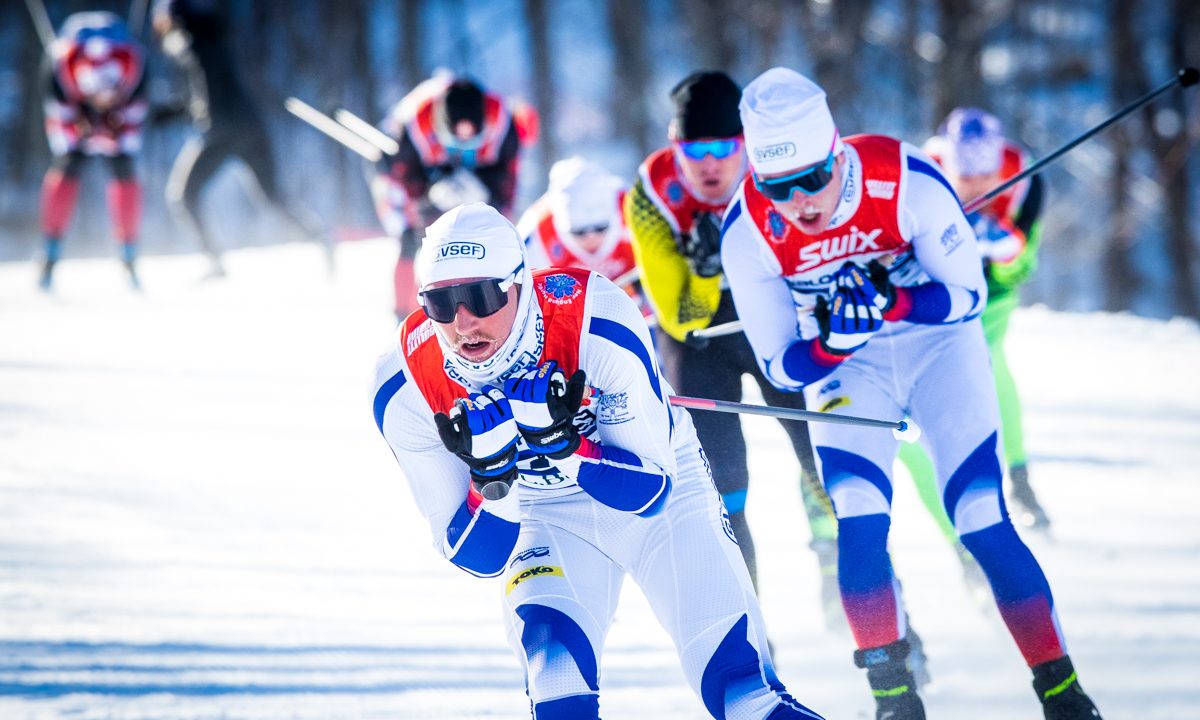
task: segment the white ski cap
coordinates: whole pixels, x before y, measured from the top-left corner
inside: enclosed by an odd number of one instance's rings
[[[587,228],[612,224],[619,210],[617,199],[623,184],[619,178],[610,174],[598,165],[576,156],[555,162],[549,173],[549,202],[556,222],[569,231],[580,228]]]
[[[997,172],[1001,166],[1005,141],[1002,124],[995,116],[977,108],[966,107],[953,110],[944,121],[941,134],[947,140],[942,164],[948,171],[961,177],[987,176]]]
[[[489,278],[507,278],[525,262],[524,244],[513,224],[492,207],[484,203],[477,202],[457,206],[444,214],[428,227],[416,263],[417,278],[422,290],[433,283],[449,280]]]
[[[744,88],[739,106],[750,164],[757,175],[772,174],[794,170],[826,160],[832,150],[835,155],[842,152],[843,146],[826,101],[826,94],[815,82],[788,68],[776,67],[765,71]]]

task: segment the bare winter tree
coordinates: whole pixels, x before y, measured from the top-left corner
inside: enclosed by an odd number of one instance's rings
[[[825,89],[839,121],[852,126],[847,117],[853,113],[861,86],[858,70],[861,64],[856,59],[864,45],[863,27],[872,10],[871,0],[856,2],[817,2],[809,0],[801,5],[800,20],[803,33],[812,58],[814,79]]]
[[[711,0],[680,0],[681,9],[688,31],[693,59],[697,66],[707,69],[721,70],[733,74],[742,48],[738,41],[737,30],[741,23],[741,6],[734,7],[726,3],[711,2]]]
[[[648,155],[653,148],[655,134],[651,126],[647,100],[651,77],[650,60],[647,53],[645,7],[639,0],[609,0],[607,8],[614,53],[614,76],[618,81],[612,95],[612,115],[615,121],[615,135],[632,139],[640,156]]]
[[[557,113],[552,54],[550,39],[550,10],[548,0],[525,0],[525,13],[529,26],[534,104],[540,116],[541,128],[539,143],[539,177],[545,177],[549,171],[550,164],[560,156],[557,138]]]
[[[401,23],[401,36],[399,44],[399,62],[400,72],[405,84],[406,91],[416,86],[424,77],[424,70],[421,59],[422,54],[420,40],[422,36],[421,16],[423,0],[402,0],[400,5],[402,10]]]
[[[1133,147],[1130,125],[1135,121],[1129,120],[1112,128],[1110,143],[1113,155],[1113,162],[1109,186],[1111,209],[1109,241],[1103,259],[1104,308],[1113,312],[1128,309],[1141,284],[1141,279],[1134,267],[1132,250],[1136,240],[1136,215],[1129,192],[1132,179],[1131,158]],[[1113,0],[1110,9],[1110,59],[1113,70],[1110,89],[1114,106],[1120,107],[1132,101],[1138,94],[1140,81],[1138,69],[1141,65],[1133,20],[1136,0]]]
[[[1192,186],[1190,168],[1195,140],[1189,131],[1187,95],[1177,90],[1144,109],[1148,134],[1157,165],[1157,179],[1163,194],[1167,250],[1172,276],[1172,295],[1175,311],[1188,317],[1200,318],[1200,300],[1198,296],[1196,274],[1196,240],[1193,230]],[[1181,68],[1189,63],[1187,41],[1200,35],[1200,13],[1195,2],[1188,0],[1172,0],[1169,52],[1171,68]],[[1139,64],[1138,71],[1145,91],[1158,82],[1145,72],[1144,62]]]
[[[982,78],[981,61],[985,32],[993,21],[992,15],[983,11],[975,0],[937,0],[939,34],[944,43],[945,50],[935,73],[936,81],[934,88],[934,117],[943,118],[957,106],[966,105],[987,106],[989,102]]]

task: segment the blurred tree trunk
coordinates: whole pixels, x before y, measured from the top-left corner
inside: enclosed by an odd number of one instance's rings
[[[532,58],[532,80],[534,105],[540,117],[539,158],[539,177],[547,177],[551,163],[559,158],[559,149],[557,139],[557,113],[550,34],[549,0],[525,0],[525,14],[529,27]]]
[[[1184,92],[1175,89],[1145,108],[1144,112],[1157,165],[1157,175],[1164,199],[1167,252],[1172,275],[1172,296],[1176,312],[1189,317],[1200,318],[1200,299],[1197,294],[1195,267],[1196,263],[1196,239],[1193,232],[1192,188],[1189,163],[1194,145],[1189,126],[1187,99]],[[1179,68],[1188,65],[1187,40],[1200,35],[1200,13],[1194,0],[1173,0],[1170,42],[1170,67]],[[1162,81],[1150,78],[1142,68],[1140,72],[1146,92]]]
[[[780,64],[779,60],[783,29],[785,25],[783,5],[782,0],[758,0],[750,7],[749,14],[751,34],[758,41],[752,44],[758,48],[756,73]],[[744,86],[752,78],[740,78],[733,78]]]
[[[945,50],[937,67],[934,103],[934,113],[938,121],[946,116],[957,106],[965,105],[988,106],[988,99],[982,76],[981,61],[984,35],[990,23],[990,17],[977,8],[975,0],[937,0],[939,34],[944,43]]]
[[[861,85],[858,78],[858,69],[863,65],[858,59],[865,44],[862,29],[872,10],[872,2],[868,0],[857,2],[819,2],[809,0],[801,5],[800,24],[813,60],[813,78],[826,92],[834,118],[845,117],[853,113],[852,106],[856,103]]]
[[[400,72],[405,84],[405,92],[411,90],[423,79],[425,74],[421,59],[421,47],[422,27],[421,20],[422,0],[402,0],[401,32],[402,36],[399,43],[399,60]]]
[[[1136,241],[1136,218],[1129,190],[1132,181],[1131,160],[1133,145],[1131,138],[1131,120],[1113,127],[1110,136],[1110,143],[1113,154],[1112,175],[1109,182],[1111,208],[1110,237],[1103,259],[1103,284],[1105,291],[1104,308],[1110,311],[1128,310],[1141,285],[1141,279],[1134,267],[1133,246]],[[1140,65],[1137,40],[1134,34],[1133,21],[1135,0],[1112,0],[1111,15],[1110,61],[1113,71],[1111,78],[1111,94],[1114,107],[1121,107],[1134,100],[1139,93],[1139,81],[1137,69]]]
[[[703,0],[680,0],[680,12],[683,16],[691,39],[693,59],[697,69],[720,70],[732,75],[740,50],[737,43],[736,32],[741,23],[741,6],[736,10],[728,4]]]
[[[614,51],[613,77],[616,84],[611,94],[615,136],[633,139],[639,156],[645,156],[655,147],[652,138],[657,136],[652,129],[647,99],[651,78],[645,33],[645,15],[643,3],[633,0],[609,0],[607,10]]]

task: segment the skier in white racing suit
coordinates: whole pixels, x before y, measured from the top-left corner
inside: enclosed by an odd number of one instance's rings
[[[661,624],[672,635],[687,679],[711,716],[723,718],[819,718],[790,697],[774,674],[755,594],[687,413],[669,406],[670,385],[660,376],[646,325],[629,295],[601,276],[581,269],[528,270],[521,236],[499,212],[479,202],[453,208],[430,226],[417,261],[420,309],[408,316],[379,362],[373,406],[376,420],[431,527],[434,546],[452,563],[478,577],[499,577],[510,641],[524,668],[534,718],[598,718],[600,655],[626,574],[641,587]]]
[[[974,234],[949,183],[925,153],[894,138],[867,134],[841,140],[820,87],[794,71],[774,67],[744,89],[740,108],[752,170],[728,208],[723,222],[722,261],[746,333],[766,377],[780,389],[805,392],[809,407],[832,413],[885,418],[912,417],[924,430],[922,441],[935,466],[941,497],[962,541],[986,573],[1002,617],[1031,671],[1047,720],[1100,717],[1078,682],[1062,636],[1050,589],[1038,563],[1016,533],[1003,506],[999,410],[979,318],[988,292]],[[887,549],[897,438],[875,428],[814,422],[810,429],[822,477],[838,518],[839,578],[843,606],[857,645],[855,664],[866,669],[881,720],[924,720],[925,714],[909,668],[904,614]]]

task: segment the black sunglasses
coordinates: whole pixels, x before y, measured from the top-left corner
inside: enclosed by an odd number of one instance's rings
[[[474,317],[483,318],[494,314],[508,304],[508,291],[515,283],[519,273],[524,267],[523,262],[508,277],[501,279],[492,278],[422,291],[418,293],[419,301],[427,316],[435,322],[446,324],[453,321],[459,305],[463,305]]]

